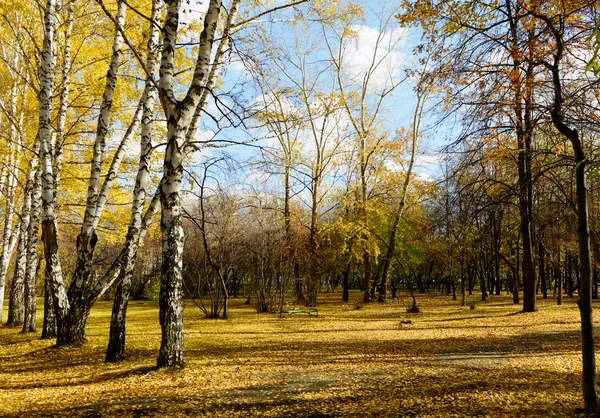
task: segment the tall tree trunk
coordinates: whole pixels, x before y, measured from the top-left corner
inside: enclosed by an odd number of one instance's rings
[[[77,258],[72,280],[68,290],[70,309],[65,319],[65,323],[61,323],[61,318],[59,318],[57,332],[57,345],[78,344],[85,341],[85,326],[91,307],[87,305],[90,301],[87,294],[90,284],[94,250],[97,242],[96,228],[105,203],[120,160],[118,150],[102,188],[100,188],[101,173],[110,121],[110,116],[117,79],[118,70],[123,53],[123,38],[121,30],[125,21],[126,7],[125,1],[117,0],[118,7],[116,16],[111,59],[108,70],[97,124],[86,203],[82,226],[76,242]],[[138,106],[137,115],[140,111]]]
[[[319,152],[317,156],[317,161],[312,169],[311,183],[312,187],[311,194],[311,208],[310,221],[308,251],[310,259],[309,274],[306,289],[307,294],[306,302],[307,306],[316,306],[317,302],[318,286],[320,271],[319,248],[318,249],[319,237],[318,206],[320,189],[319,186],[321,181],[320,162]]]
[[[564,49],[563,42],[563,34],[547,16],[541,16],[556,40],[556,50],[553,63],[544,63],[551,73],[554,91],[554,100],[551,114],[553,123],[557,130],[571,142],[575,158],[576,199],[577,203],[577,229],[579,256],[580,288],[580,296],[578,303],[581,320],[582,350],[582,369],[583,373],[582,386],[586,416],[596,416],[598,409],[598,403],[596,383],[595,341],[594,336],[592,298],[592,276],[590,245],[590,237],[586,180],[586,170],[588,159],[578,131],[566,123],[562,108],[563,104],[562,83],[560,72]]]
[[[296,302],[298,303],[302,303],[306,300],[305,299],[303,288],[303,284],[300,275],[300,263],[296,261],[294,264],[294,278],[295,282]]]
[[[315,183],[313,183],[313,203],[311,213],[311,222],[309,240],[310,270],[309,273],[309,279],[307,283],[307,306],[316,306],[317,302],[318,285],[319,277],[318,239],[317,206],[317,200],[318,198],[316,192],[318,190]]]
[[[476,272],[475,271],[475,266],[471,264],[468,269],[468,294],[469,296],[473,295],[473,281],[475,277]]]
[[[466,280],[464,261],[464,256],[462,261],[461,259],[460,275],[461,295],[461,306],[465,307],[467,304]]]
[[[174,70],[174,58],[179,20],[180,0],[174,0],[169,3],[163,31],[163,50],[160,71],[159,91],[162,105],[167,116],[167,147],[165,153],[163,169],[163,178],[160,191],[161,207],[162,255],[161,284],[159,296],[159,315],[162,333],[161,346],[157,362],[157,367],[180,367],[184,365],[183,317],[182,312],[182,271],[183,234],[181,214],[180,189],[183,169],[182,164],[185,135],[189,128],[196,108],[200,102],[209,71],[211,51],[221,6],[220,0],[211,0],[204,19],[204,27],[200,37],[200,42],[194,75],[190,88],[182,101],[176,100],[173,88]]]
[[[15,326],[23,324],[24,316],[24,277],[26,257],[26,244],[27,233],[19,232],[19,240],[17,248],[17,256],[15,264],[13,278],[11,282],[10,295],[8,309],[7,326]]]
[[[54,89],[53,77],[55,64],[53,55],[54,31],[56,18],[55,13],[55,0],[47,0],[44,15],[44,39],[40,62],[40,70],[39,74],[40,86],[38,95],[39,99],[39,122],[38,126],[41,150],[42,172],[42,238],[44,245],[44,251],[46,263],[46,273],[52,288],[52,292],[54,296],[54,305],[58,323],[64,318],[69,308],[69,303],[62,276],[62,271],[58,246],[54,206],[54,180],[52,160],[51,128],[50,123],[52,103],[52,97]]]
[[[54,306],[55,304],[50,279],[45,273],[44,288],[44,312],[41,339],[52,339],[56,338],[56,318]]]
[[[16,172],[10,176],[4,193],[6,197],[7,203],[4,220],[4,230],[2,240],[2,254],[0,254],[0,323],[3,315],[3,313],[6,279],[9,265],[12,257],[13,251],[18,241],[20,226],[20,218],[15,225],[13,221],[14,215],[14,201],[15,184],[10,180],[16,178]]]
[[[597,410],[595,347],[592,308],[592,291],[591,264],[589,232],[586,179],[585,171],[587,163],[587,158],[580,143],[577,131],[571,130],[571,141],[575,150],[576,189],[578,216],[578,237],[580,273],[580,296],[578,303],[581,319],[582,339],[583,375],[583,389],[586,413],[591,414],[596,414]]]
[[[479,270],[480,278],[481,296],[481,300],[485,302],[486,300],[487,302],[487,294],[485,277],[483,271],[484,270]]]
[[[519,195],[520,221],[520,230],[523,249],[522,257],[523,287],[523,312],[533,312],[537,311],[536,296],[536,282],[535,271],[533,263],[533,248],[531,231],[532,223],[530,208],[531,185],[529,180],[531,172],[531,168],[529,158],[531,138],[527,134],[527,138],[520,140],[518,162],[519,160]]]
[[[343,275],[343,292],[342,299],[345,303],[349,301],[349,279],[351,266],[351,262],[349,261],[348,261],[345,269]]]
[[[24,298],[25,310],[23,332],[36,332],[36,284],[39,266],[38,250],[40,218],[41,212],[41,202],[42,186],[41,169],[36,166],[32,195],[30,219],[28,223],[26,258],[26,262],[24,280]]]
[[[363,279],[364,292],[363,299],[363,303],[367,303],[371,301],[370,296],[370,291],[372,276],[371,256],[369,246],[369,237],[368,233],[369,229],[368,208],[367,167],[368,158],[367,157],[367,139],[365,135],[359,135],[360,145],[360,222],[361,222],[363,245],[362,255],[364,272]]]
[[[125,328],[126,314],[131,288],[131,280],[135,267],[136,257],[139,244],[158,209],[159,193],[156,193],[152,202],[143,219],[142,214],[147,193],[150,161],[153,149],[152,144],[152,127],[154,119],[155,91],[153,80],[158,71],[158,65],[160,61],[160,33],[159,28],[161,9],[161,0],[153,0],[148,45],[148,57],[146,63],[148,74],[142,100],[143,106],[143,113],[141,123],[140,155],[136,180],[133,195],[133,201],[128,231],[126,239],[116,293],[114,298],[109,338],[109,342],[106,353],[106,362],[114,362],[123,359],[125,351]]]
[[[181,217],[180,187],[182,178],[182,153],[183,137],[186,127],[178,125],[174,118],[169,121],[167,149],[165,153],[164,174],[164,180],[161,185],[161,202],[162,212],[161,219],[162,241],[162,256],[161,283],[159,295],[160,321],[162,332],[161,346],[158,361],[158,367],[179,367],[184,365],[182,286],[182,274],[183,232]]]
[[[24,283],[27,260],[28,240],[28,232],[32,203],[32,196],[37,168],[34,164],[30,164],[28,177],[24,192],[23,202],[20,215],[21,219],[16,259],[11,287],[7,325],[22,325],[24,320]]]
[[[9,112],[11,116],[5,134],[8,139],[7,150],[8,158],[5,164],[7,165],[6,171],[7,175],[4,185],[4,189],[0,190],[3,195],[5,203],[3,224],[4,228],[1,242],[0,265],[0,323],[2,322],[5,292],[6,278],[13,251],[19,239],[21,218],[15,227],[14,223],[16,191],[21,138],[21,129],[20,122],[21,118],[17,116],[19,91],[16,80],[10,90]],[[20,54],[14,53],[14,65],[18,68],[20,59]]]
[[[594,269],[593,274],[593,287],[592,298],[594,299],[598,299],[598,278],[599,280],[598,274],[599,274],[597,269]]]
[[[65,130],[69,100],[71,67],[71,43],[74,15],[74,4],[75,0],[67,0],[63,3],[66,10],[66,17],[63,25],[64,31],[64,43],[62,67],[62,76],[57,115],[56,130],[56,138],[53,157],[54,185],[55,188],[54,193],[55,199],[60,186],[63,161],[63,150],[66,137]]]
[[[556,272],[557,276],[557,305],[562,305],[563,299],[563,289],[562,272],[560,268],[557,268]]]
[[[547,284],[545,258],[545,253],[544,248],[541,241],[541,237],[540,236],[539,251],[539,273],[542,291],[543,299],[547,299]]]
[[[534,70],[533,64],[529,62],[524,72],[524,76],[511,79],[514,101],[513,106],[515,121],[515,131],[518,148],[518,198],[520,221],[520,232],[523,251],[522,258],[523,302],[523,312],[533,312],[537,310],[536,299],[536,279],[533,261],[532,226],[532,191],[531,158],[532,116],[531,111],[532,107]],[[522,65],[525,53],[520,42],[520,35],[518,31],[518,17],[513,15],[513,4],[507,0],[505,2],[510,28],[510,54],[514,73],[519,74],[523,73]],[[528,49],[532,46],[527,44]]]
[[[115,362],[123,360],[125,355],[126,323],[126,316],[129,298],[131,291],[131,274],[126,274],[125,269],[123,269],[120,275],[113,303],[109,336],[109,341],[106,352],[105,362]]]
[[[363,266],[364,270],[363,275],[363,284],[364,288],[363,303],[367,303],[370,302],[370,287],[372,274],[371,257],[367,249],[363,250]]]

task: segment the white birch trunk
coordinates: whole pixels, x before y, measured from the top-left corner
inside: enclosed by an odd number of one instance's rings
[[[145,232],[149,223],[156,213],[159,200],[156,194],[145,217],[141,218],[146,198],[149,175],[150,159],[153,151],[152,142],[152,127],[154,119],[156,90],[154,86],[154,79],[158,72],[161,53],[160,29],[161,0],[153,0],[146,67],[148,71],[143,98],[143,110],[141,132],[139,165],[133,195],[133,201],[129,226],[121,263],[121,269],[117,280],[118,284],[112,310],[109,342],[106,353],[106,362],[114,362],[123,359],[125,351],[125,329],[126,313],[131,287],[131,279],[135,266],[137,252],[142,236]]]
[[[71,40],[73,27],[74,9],[74,0],[66,0],[65,5],[67,12],[65,23],[63,60],[62,67],[62,84],[57,115],[56,139],[55,143],[54,154],[54,189],[55,198],[60,186],[62,166],[63,164],[63,150],[65,139],[65,130],[70,90],[71,52]]]
[[[19,232],[19,239],[17,249],[17,253],[11,287],[7,325],[19,325],[23,324],[24,318],[24,282],[27,258],[28,240],[28,231],[30,220],[32,201],[32,196],[37,168],[33,162],[29,166],[29,171],[23,197],[23,202],[20,216],[21,220]]]
[[[94,228],[94,221],[96,217],[99,197],[101,173],[106,145],[106,140],[110,123],[110,116],[117,79],[119,66],[121,62],[123,53],[123,37],[118,27],[123,27],[125,20],[126,6],[123,1],[118,1],[118,9],[115,19],[117,23],[114,32],[111,61],[110,62],[98,118],[88,188],[86,204],[81,231],[77,239],[77,263],[73,275],[72,283],[69,289],[69,297],[71,301],[81,298],[90,277],[93,253],[97,238]]]
[[[100,197],[100,181],[107,136],[110,123],[110,116],[117,79],[118,69],[122,59],[123,51],[123,37],[120,30],[124,25],[126,12],[126,3],[119,0],[115,26],[111,59],[106,77],[106,81],[98,118],[86,204],[81,231],[77,238],[77,260],[71,283],[68,290],[69,309],[65,318],[57,317],[57,346],[85,342],[85,325],[91,306],[88,302],[89,294],[87,294],[90,283],[93,254],[97,239],[95,228],[97,222]]]
[[[24,280],[24,303],[25,307],[23,332],[36,332],[36,284],[38,272],[38,244],[39,240],[38,235],[39,231],[41,208],[42,179],[40,168],[34,166],[34,178],[32,192],[32,197],[30,215],[27,231],[27,241],[26,258]]]
[[[102,213],[105,207],[108,196],[115,179],[119,172],[120,165],[125,155],[128,146],[141,121],[144,108],[144,104],[147,94],[148,93],[144,92],[138,104],[132,120],[115,153],[111,162],[111,165],[106,175],[96,203],[95,214],[92,223],[92,231],[95,231],[98,225]]]
[[[162,334],[161,346],[157,363],[157,367],[182,367],[185,363],[183,354],[184,350],[183,334],[182,277],[183,231],[182,227],[180,193],[183,169],[182,163],[186,134],[189,130],[193,115],[200,101],[209,73],[211,51],[221,6],[221,0],[211,0],[205,17],[203,30],[201,34],[197,60],[193,80],[185,98],[181,101],[176,100],[173,89],[174,59],[179,19],[180,0],[174,0],[169,2],[165,24],[163,28],[163,53],[161,62],[159,91],[161,100],[167,118],[168,134],[163,169],[163,179],[161,183],[161,210],[162,252],[161,286],[159,295],[160,319]]]
[[[211,66],[209,75],[199,103],[196,108],[189,128],[186,135],[186,143],[193,142],[196,134],[198,125],[202,114],[208,104],[208,100],[218,78],[219,72],[223,64],[224,57],[230,42],[230,30],[238,16],[238,10],[241,0],[234,0],[230,9],[216,53]]]
[[[52,99],[54,88],[53,77],[55,64],[53,58],[52,50],[54,41],[55,0],[47,0],[44,15],[44,38],[40,61],[39,80],[40,84],[39,95],[39,132],[42,168],[41,175],[42,233],[46,263],[46,273],[51,286],[55,301],[55,307],[58,320],[64,319],[69,308],[69,303],[65,289],[58,247],[55,215],[54,210],[54,180],[52,158],[51,130],[50,121],[51,117]]]
[[[4,195],[6,202],[4,217],[4,229],[2,239],[2,244],[0,258],[0,324],[2,320],[5,292],[6,276],[13,252],[19,237],[19,227],[14,225],[15,206],[14,202],[16,197],[17,175],[17,171],[20,149],[19,145],[20,141],[19,122],[22,121],[22,117],[17,116],[19,91],[16,80],[11,89],[11,94],[9,111],[10,113],[7,133],[9,158],[7,166],[7,178],[5,184]],[[15,67],[19,66],[19,55],[15,53],[14,60]]]

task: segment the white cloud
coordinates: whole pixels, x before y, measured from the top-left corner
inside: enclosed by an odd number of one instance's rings
[[[407,59],[406,55],[400,50],[406,39],[406,29],[399,27],[382,32],[378,28],[370,27],[366,25],[352,25],[351,30],[356,34],[356,38],[344,46],[342,67],[347,77],[357,83],[362,83],[367,74],[371,77],[370,83],[371,87],[379,90],[388,88],[399,81],[402,76],[402,72],[405,67],[402,63],[406,63]]]
[[[416,176],[422,180],[427,181],[433,181],[439,173],[441,169],[441,165],[444,159],[444,154],[437,152],[428,152],[416,156],[414,170]]]

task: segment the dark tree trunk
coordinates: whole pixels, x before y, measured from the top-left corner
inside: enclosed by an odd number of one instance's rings
[[[486,300],[487,302],[487,294],[485,277],[482,269],[479,271],[480,277],[481,296],[481,300],[485,302]]]
[[[349,300],[349,280],[351,263],[349,262],[348,262],[344,271],[343,278],[343,301],[348,302]]]
[[[123,360],[125,353],[126,325],[126,317],[128,302],[131,290],[131,275],[129,274],[122,277],[117,288],[113,304],[109,337],[109,342],[106,353],[105,362],[115,362]]]
[[[566,291],[570,298],[574,297],[573,296],[574,285],[573,284],[572,262],[572,258],[570,253],[567,253],[566,260],[566,264],[565,268],[566,268],[565,274],[566,282],[565,280]]]
[[[161,345],[157,363],[157,367],[182,367],[185,363],[184,358],[182,290],[181,261],[181,250],[179,246],[183,242],[176,237],[184,237],[180,219],[177,223],[163,232],[163,258],[160,290],[159,295],[159,316],[162,333]]]
[[[296,261],[294,264],[294,269],[295,287],[296,297],[297,303],[303,303],[305,302],[305,298],[303,290],[303,285],[300,276],[300,264]]]
[[[40,261],[38,257],[39,229],[40,225],[42,181],[41,174],[41,170],[37,169],[35,174],[32,191],[32,199],[29,223],[27,230],[27,241],[26,258],[24,276],[24,301],[25,309],[24,313],[23,332],[36,332],[36,286],[37,278],[39,273]]]
[[[586,169],[588,162],[588,158],[584,151],[584,147],[577,130],[567,125],[562,110],[563,101],[562,90],[562,82],[559,69],[563,55],[563,35],[547,17],[545,21],[556,41],[556,51],[553,64],[546,67],[551,71],[554,90],[554,104],[551,110],[552,121],[557,130],[570,141],[574,151],[575,161],[576,194],[577,208],[577,229],[579,256],[580,288],[580,297],[578,303],[581,320],[582,352],[582,389],[586,416],[596,416],[598,408],[598,403],[596,383],[595,342],[594,334],[592,300],[592,279],[590,245],[590,233],[588,213],[588,202],[586,182]]]
[[[514,100],[515,124],[518,149],[518,198],[520,221],[520,231],[522,246],[523,312],[537,312],[536,295],[536,279],[533,258],[532,227],[532,201],[533,189],[531,161],[532,157],[532,151],[531,144],[533,132],[532,109],[534,68],[532,64],[528,62],[523,79],[515,80],[513,86],[515,95]],[[518,36],[514,22],[511,26],[511,40],[513,44],[512,56],[514,68],[520,72],[521,55],[518,45]]]
[[[557,273],[558,275],[558,286],[557,305],[562,305],[563,299],[563,284],[562,275],[560,270],[559,269]]]
[[[501,244],[500,237],[500,220],[496,220],[494,224],[494,243],[495,247],[494,254],[494,276],[496,280],[496,290],[495,294],[499,296],[501,293],[501,289],[500,266],[500,242]]]
[[[532,244],[530,238],[530,229],[531,225],[528,217],[524,216],[521,220],[521,230],[523,246],[522,273],[523,271],[523,312],[533,312],[537,311],[536,296],[535,291],[536,285],[535,270],[534,272],[532,253]]]
[[[390,236],[390,239],[383,262],[382,268],[381,283],[379,288],[378,302],[384,302],[387,297],[387,286],[391,260],[393,256],[395,251],[397,231],[404,204],[401,204],[398,210],[395,215]]]
[[[540,239],[539,248],[539,273],[542,291],[543,299],[547,299],[547,283],[545,265],[545,252],[542,244]]]
[[[461,306],[465,307],[466,305],[467,307],[467,301],[466,284],[464,274],[463,277],[461,279]]]
[[[363,253],[363,261],[364,273],[363,280],[364,292],[363,303],[367,303],[370,302],[370,296],[371,274],[371,259],[370,255],[366,249]]]
[[[476,271],[475,273],[475,269],[473,265],[472,264],[469,268],[468,283],[468,295],[471,296],[473,295],[473,281],[475,277]]]
[[[9,302],[8,316],[6,324],[8,326],[15,326],[22,325],[24,321],[24,288],[23,275],[14,275],[11,285],[11,290]]]
[[[85,328],[90,311],[88,306],[76,304],[73,304],[63,320],[57,322],[57,346],[74,345],[84,344],[87,340],[85,336]]]
[[[592,298],[594,299],[598,299],[598,270],[594,268],[593,273],[593,289]]]
[[[44,293],[44,315],[43,322],[41,339],[51,339],[56,338],[56,319],[54,307],[55,303],[52,292],[50,280],[45,274]]]
[[[320,265],[319,261],[318,234],[318,228],[317,219],[318,215],[317,210],[317,200],[316,187],[313,191],[313,205],[311,209],[311,221],[309,239],[309,250],[310,260],[309,275],[307,283],[307,289],[306,305],[310,307],[316,306],[317,302],[318,285]],[[365,291],[368,292],[369,288]]]
[[[596,414],[597,410],[596,370],[595,355],[595,344],[593,322],[591,289],[592,291],[590,244],[587,199],[586,176],[585,172],[587,159],[579,143],[577,132],[573,131],[575,136],[571,140],[575,149],[576,165],[576,189],[578,216],[578,237],[580,273],[580,297],[578,303],[581,319],[582,345],[583,371],[583,388],[586,413],[591,416]]]
[[[513,277],[513,281],[512,285],[513,291],[513,302],[514,304],[518,304],[520,303],[519,298],[519,285],[518,274],[514,274]],[[518,267],[516,270],[518,271]]]
[[[377,268],[377,272],[372,282],[370,293],[370,300],[374,300],[375,298],[375,294],[376,290],[381,289],[381,285],[380,287],[379,282],[381,275],[382,269],[382,265],[383,264],[379,263]],[[381,298],[378,298],[378,302],[385,302],[385,297]],[[386,292],[387,290],[387,284],[386,286]]]

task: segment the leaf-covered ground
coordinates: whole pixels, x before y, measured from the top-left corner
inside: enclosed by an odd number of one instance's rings
[[[54,348],[52,341],[39,341],[39,335],[21,334],[18,329],[0,326],[0,416],[15,417],[52,416],[195,416],[244,417],[251,416],[296,417],[468,417],[576,416],[574,410],[582,405],[580,390],[580,348],[578,312],[574,298],[558,308],[554,299],[538,300],[539,312],[522,314],[507,296],[494,296],[485,304],[478,302],[475,310],[463,308],[444,295],[419,296],[420,314],[406,314],[404,302],[366,305],[356,310],[356,303],[342,303],[338,294],[321,297],[318,318],[299,313],[285,319],[273,314],[257,314],[241,298],[232,301],[229,320],[208,320],[191,304],[186,304],[185,325],[186,369],[173,371],[153,369],[161,337],[156,302],[130,302],[127,333],[128,358],[120,364],[104,364],[111,304],[103,301],[93,310],[87,328],[88,343],[82,347]]]

